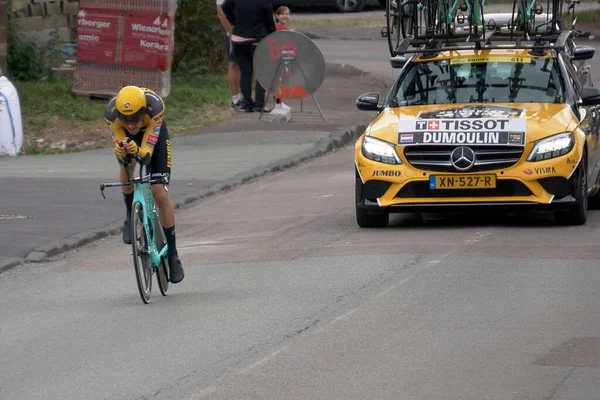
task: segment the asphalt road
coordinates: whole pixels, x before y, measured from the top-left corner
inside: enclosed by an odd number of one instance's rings
[[[104,201],[98,188],[100,183],[117,181],[118,165],[107,169],[106,162],[111,159],[112,149],[103,150],[60,155],[11,158],[0,158],[2,197],[2,207],[0,211],[0,260],[27,256],[33,248],[42,248],[69,237],[76,239],[83,232],[103,229],[113,223],[117,225],[124,219],[124,207],[120,188],[106,188]],[[257,169],[266,168],[273,163],[310,150],[315,144],[329,136],[328,132],[307,132],[300,135],[293,132],[256,132],[251,132],[186,136],[172,139],[173,153],[173,175],[170,187],[174,200],[181,202],[207,188]],[[70,207],[63,207],[66,202]]]
[[[0,399],[366,399],[597,399],[600,392],[600,278],[599,259],[600,213],[592,210],[587,225],[580,227],[557,227],[547,215],[397,215],[386,229],[359,230],[353,216],[353,150],[351,146],[282,172],[272,174],[209,198],[194,207],[178,211],[178,245],[187,277],[163,299],[155,288],[153,303],[143,306],[136,289],[129,248],[116,237],[105,238],[51,262],[21,266],[0,275],[1,306],[0,311]],[[4,178],[17,181],[36,172],[43,179],[48,169],[59,170],[60,162],[35,168],[23,166],[22,174]],[[92,161],[84,158],[82,176],[102,179]],[[356,43],[354,52],[367,59],[373,43]],[[240,159],[246,153],[240,145]]]
[[[594,210],[584,227],[556,227],[547,215],[533,216],[394,216],[388,229],[360,230],[354,222],[352,148],[345,148],[284,172],[273,174],[210,198],[177,214],[179,251],[186,268],[186,277],[165,299],[156,291],[152,304],[143,305],[137,293],[129,248],[117,237],[101,240],[54,262],[24,266],[0,275],[0,338],[0,399],[367,399],[595,399],[600,391],[600,297],[599,240],[600,214]]]

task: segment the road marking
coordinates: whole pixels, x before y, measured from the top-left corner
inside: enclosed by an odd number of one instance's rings
[[[17,215],[7,214],[0,214],[0,220],[6,220],[25,219],[31,219],[34,217],[30,216]]]

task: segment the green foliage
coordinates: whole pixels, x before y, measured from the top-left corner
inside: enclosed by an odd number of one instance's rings
[[[47,116],[58,117],[63,121],[71,121],[76,122],[87,121],[102,120],[104,108],[106,105],[107,101],[91,101],[86,98],[79,98],[74,96],[72,92],[73,80],[72,76],[63,76],[52,80],[36,81],[15,81],[14,84],[20,94],[21,107],[23,116]]]
[[[52,76],[52,67],[59,63],[60,56],[56,48],[57,42],[55,34],[50,41],[43,43],[31,37],[28,37],[20,31],[18,18],[15,17],[12,11],[12,0],[7,0],[7,39],[8,55],[7,60],[8,68],[8,72],[11,78],[15,80],[37,80],[45,77]]]
[[[219,73],[225,70],[224,30],[220,24],[216,14],[216,4],[214,0],[179,0],[175,22],[175,49],[172,70],[180,75],[194,75]]]
[[[21,152],[22,154],[33,155],[39,155],[62,154],[67,152],[62,149],[55,149],[51,148],[48,144],[39,143],[33,139],[28,139],[24,144],[23,148]]]
[[[600,10],[587,10],[584,12],[578,11],[576,15],[577,20],[576,25],[584,24],[596,24],[600,23]],[[565,18],[571,23],[572,19],[572,13],[570,17]]]
[[[21,108],[23,116],[28,122],[27,128],[30,133],[37,133],[46,129],[51,118],[56,118],[66,125],[77,126],[82,123],[103,122],[104,109],[109,100],[89,100],[85,98],[74,96],[72,92],[73,82],[72,76],[60,76],[55,79],[39,81],[14,81],[15,86],[20,94]],[[229,106],[230,96],[228,84],[225,75],[203,75],[198,77],[174,78],[170,95],[165,99],[166,107],[166,114],[169,124],[175,124],[189,130],[204,125],[203,120],[208,117],[201,111],[205,108],[209,109],[210,113],[217,114],[216,109],[232,110]]]

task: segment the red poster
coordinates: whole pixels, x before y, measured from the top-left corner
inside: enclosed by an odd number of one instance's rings
[[[99,63],[116,63],[118,35],[119,27],[119,15],[118,11],[105,10],[89,8],[81,8],[77,17],[78,28],[77,55],[79,61],[85,61]]]
[[[148,13],[126,13],[125,17],[123,42],[121,58],[121,64],[125,66],[130,66],[157,69],[164,72],[170,68],[170,60],[172,52],[172,45],[173,21],[172,17],[158,14]]]

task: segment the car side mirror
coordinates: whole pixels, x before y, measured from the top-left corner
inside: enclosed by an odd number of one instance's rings
[[[369,92],[360,95],[356,101],[356,105],[359,110],[368,111],[378,111],[382,108],[379,107],[379,100],[380,96],[378,92]]]
[[[391,57],[389,60],[392,67],[392,68],[396,69],[400,69],[404,67],[408,60],[406,56],[396,55],[398,56]]]
[[[595,53],[595,48],[585,45],[579,45],[574,48],[572,59],[573,60],[587,60],[593,58],[593,57]]]
[[[581,105],[586,106],[593,106],[600,105],[600,88],[592,87],[584,87],[582,90],[582,101]]]

